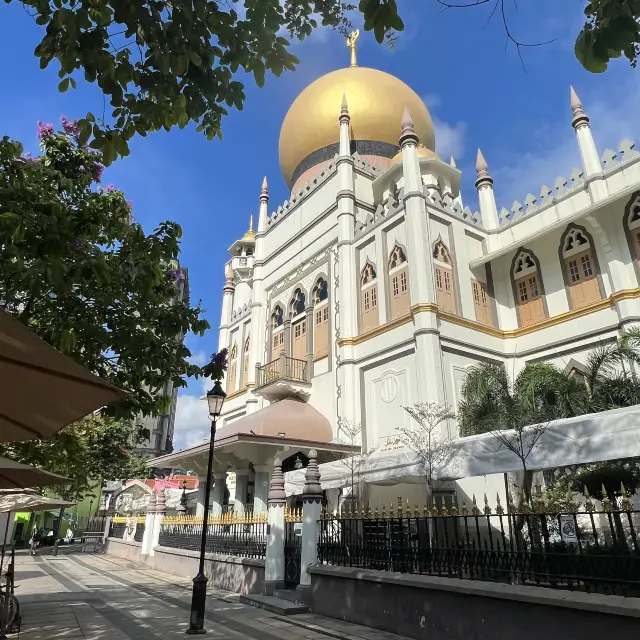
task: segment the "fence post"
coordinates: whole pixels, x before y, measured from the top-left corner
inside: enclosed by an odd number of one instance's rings
[[[317,463],[317,454],[316,450],[311,450],[308,455],[309,460],[305,476],[305,483],[302,497],[303,501],[303,522],[301,548],[301,564],[300,583],[297,588],[298,594],[301,601],[308,605],[310,604],[311,590],[311,576],[306,569],[317,563],[317,550],[320,531],[320,522],[322,507],[322,490],[320,480],[321,475]]]
[[[166,513],[166,501],[165,490],[161,489],[157,494],[156,506],[153,519],[152,531],[152,535],[150,538],[149,556],[153,556],[155,547],[159,545],[159,538],[162,520],[163,520]]]
[[[157,491],[154,489],[150,497],[147,507],[145,522],[145,526],[141,548],[141,555],[149,555],[151,550],[151,543],[153,538],[155,526],[155,517],[154,519],[157,503]]]
[[[284,479],[282,471],[282,461],[277,457],[274,462],[274,467],[269,489],[268,502],[267,546],[266,550],[264,590],[265,595],[272,595],[275,590],[284,587],[285,567],[284,546],[285,524],[285,513],[286,495],[284,489]]]

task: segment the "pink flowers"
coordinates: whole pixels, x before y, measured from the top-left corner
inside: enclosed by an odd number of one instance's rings
[[[96,163],[93,167],[92,172],[92,176],[94,180],[98,183],[100,183],[102,178],[102,175],[104,170],[104,166],[98,163]]]
[[[115,186],[112,184],[107,184],[104,190],[106,193],[110,193],[114,191],[115,191]]]
[[[54,128],[53,124],[45,123],[38,121],[38,125],[37,132],[38,139],[42,141],[46,137],[54,134]]]
[[[66,134],[76,137],[79,135],[79,129],[77,125],[75,120],[70,122],[66,116],[62,116],[61,121],[63,128]]]

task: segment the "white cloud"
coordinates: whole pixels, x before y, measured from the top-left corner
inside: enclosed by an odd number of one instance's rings
[[[191,386],[179,395],[177,401],[173,445],[176,451],[201,444],[209,437],[210,424],[206,400],[201,399],[206,393],[209,380],[203,378],[192,382]]]
[[[445,121],[438,117],[437,112],[442,105],[442,100],[440,96],[436,94],[426,94],[422,99],[427,106],[431,115],[434,125],[436,144],[436,150],[438,154],[444,161],[448,161],[451,155],[457,160],[462,159],[465,152],[465,140],[467,129],[467,123],[462,121],[451,123]]]
[[[208,359],[206,353],[203,351],[194,351],[188,359],[190,363],[198,366],[202,366],[207,363]]]
[[[581,168],[580,156],[575,134],[571,127],[571,112],[569,106],[569,90],[567,86],[566,107],[555,122],[549,123],[532,137],[533,151],[523,153],[513,148],[503,151],[499,158],[502,164],[489,160],[491,174],[494,178],[499,207],[510,208],[515,199],[522,203],[528,192],[537,197],[543,184],[552,188],[558,176],[569,177],[574,168]],[[590,118],[592,130],[600,156],[606,148],[617,150],[620,142],[626,138],[637,141],[640,130],[640,111],[637,106],[640,99],[640,86],[632,74],[627,74],[627,83],[617,81],[615,71],[608,71],[611,75],[605,91],[601,83],[595,92],[577,90],[582,101],[584,110]]]

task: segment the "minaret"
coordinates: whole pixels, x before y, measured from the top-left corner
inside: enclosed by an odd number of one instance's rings
[[[353,243],[356,222],[355,211],[354,161],[351,154],[350,135],[350,118],[346,95],[343,95],[339,115],[340,138],[339,155],[337,162],[338,179],[337,208],[338,234],[338,273],[339,281],[338,298],[340,338],[344,340],[356,336],[358,332],[358,312],[356,284],[357,280],[355,250]],[[342,386],[341,395],[343,399],[338,408],[338,417],[353,421],[358,420],[357,403],[351,400],[357,396],[355,367],[353,363],[353,346],[348,344],[340,348],[340,359],[346,363],[339,367],[342,374]]]
[[[570,88],[570,103],[573,115],[572,120],[572,125],[576,133],[583,169],[585,180],[592,179],[589,185],[589,192],[594,200],[599,200],[607,196],[607,191],[606,184],[602,176],[602,168],[597,150],[589,124],[589,118],[583,110],[581,102],[572,85]]]
[[[229,347],[229,328],[231,323],[233,307],[233,300],[235,289],[235,284],[233,278],[233,271],[231,266],[231,262],[226,264],[225,273],[225,283],[223,289],[223,298],[221,316],[221,320],[219,330],[219,340],[218,351]]]
[[[475,184],[478,194],[480,211],[482,218],[483,227],[487,230],[492,230],[498,228],[498,214],[493,187],[493,180],[488,171],[488,166],[484,157],[480,149],[478,148],[476,164],[477,177]]]
[[[257,231],[255,245],[251,317],[250,332],[250,358],[248,370],[248,383],[255,385],[256,377],[256,364],[265,364],[261,360],[261,355],[264,354],[265,344],[266,310],[266,304],[264,300],[263,271],[263,263],[265,256],[265,237],[268,220],[268,207],[269,199],[267,179],[265,175],[261,189]],[[259,409],[257,396],[252,396],[247,402],[247,412],[250,413]]]
[[[439,331],[436,309],[432,244],[431,234],[425,196],[422,185],[422,178],[418,150],[419,141],[410,112],[405,105],[401,120],[401,131],[399,142],[402,152],[406,236],[409,272],[409,283],[413,316],[413,326],[416,349],[416,365],[419,380],[429,380],[430,384],[421,386],[419,392],[419,402],[445,403]]]

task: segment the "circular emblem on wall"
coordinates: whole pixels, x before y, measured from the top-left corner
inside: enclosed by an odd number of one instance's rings
[[[381,396],[382,400],[386,403],[390,403],[397,397],[398,389],[398,381],[393,373],[388,373],[383,376],[381,383]]]

